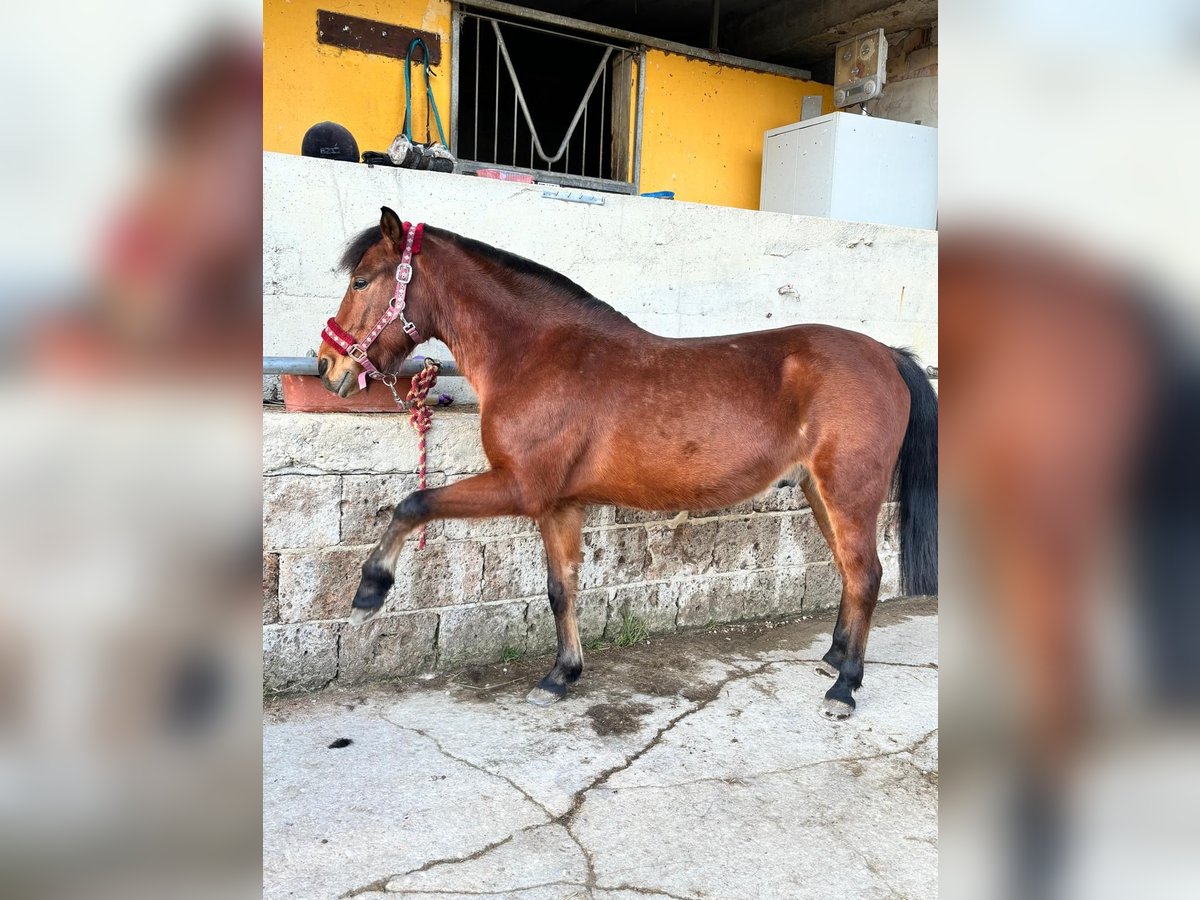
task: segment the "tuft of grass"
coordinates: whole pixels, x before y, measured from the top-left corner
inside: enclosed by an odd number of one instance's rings
[[[607,649],[611,646],[610,642],[606,640],[602,635],[588,640],[583,643],[584,652],[595,652]]]
[[[511,645],[507,645],[502,649],[501,656],[501,662],[507,664],[518,660],[524,656],[524,651],[520,648]]]
[[[626,613],[622,617],[621,626],[613,641],[614,646],[625,647],[631,646],[645,640],[648,636],[648,629],[644,620]]]

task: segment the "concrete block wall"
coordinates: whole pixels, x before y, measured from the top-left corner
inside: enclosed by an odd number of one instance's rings
[[[423,553],[412,539],[405,549],[396,584],[381,614],[364,628],[352,628],[346,620],[362,562],[388,522],[394,505],[415,487],[416,439],[404,416],[302,413],[264,411],[264,687],[271,692],[314,690],[498,660],[506,653],[543,654],[555,649],[554,624],[546,596],[546,566],[540,537],[532,521],[518,518],[433,523]],[[837,605],[841,584],[828,549],[799,488],[778,488],[736,507],[679,517],[673,512],[652,513],[609,507],[591,508],[586,519],[578,612],[584,645],[619,632],[626,615],[642,619],[652,634],[764,618],[779,619]],[[475,411],[437,412],[429,438],[430,483],[437,486],[486,469]],[[886,515],[880,534],[885,571],[883,597],[897,591],[897,547]]]

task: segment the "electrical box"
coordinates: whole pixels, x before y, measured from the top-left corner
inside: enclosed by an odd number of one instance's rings
[[[934,229],[937,221],[937,128],[853,114],[837,112],[765,131],[760,196],[760,210],[833,218],[870,223]]]
[[[879,96],[886,79],[887,54],[888,46],[883,29],[879,28],[856,36],[837,45],[835,52],[834,105],[839,108],[863,103]]]

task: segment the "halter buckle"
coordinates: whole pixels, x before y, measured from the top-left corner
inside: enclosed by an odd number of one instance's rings
[[[367,352],[357,343],[349,347],[346,352],[346,355],[361,365],[367,358]]]
[[[396,273],[396,281],[402,284],[407,284],[412,280],[413,274],[413,268],[410,263],[402,262],[397,266]]]
[[[390,391],[397,405],[403,409],[405,405],[404,401],[400,396],[395,386],[397,383],[397,375],[394,373],[389,373],[381,376],[380,379],[383,383]]]
[[[415,324],[410,321],[406,318],[402,317],[402,330],[407,334],[415,341],[419,343],[421,342],[420,336]]]

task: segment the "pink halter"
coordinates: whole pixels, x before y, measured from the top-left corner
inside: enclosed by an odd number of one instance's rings
[[[384,376],[369,359],[366,351],[388,324],[398,318],[402,323],[402,329],[418,344],[423,341],[415,325],[404,316],[406,291],[413,276],[412,257],[419,252],[424,225],[420,223],[414,226],[407,222],[402,224],[406,237],[403,253],[395,272],[396,285],[394,295],[387,309],[366,337],[360,341],[342,327],[331,316],[322,332],[322,338],[343,355],[348,356],[360,365],[362,369],[358,380],[360,389],[365,389],[367,377],[394,382],[395,376]]]

